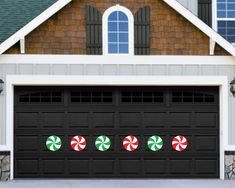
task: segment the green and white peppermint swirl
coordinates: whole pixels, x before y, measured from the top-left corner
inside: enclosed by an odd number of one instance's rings
[[[151,136],[148,140],[147,144],[149,149],[153,151],[159,151],[163,146],[163,141],[161,137],[156,135],[155,136]]]
[[[102,151],[107,151],[110,147],[111,146],[111,142],[109,138],[110,137],[104,136],[106,135],[102,135],[98,137],[95,142],[95,145],[98,150],[104,152]]]
[[[61,148],[62,144],[62,143],[61,139],[57,136],[55,135],[51,135],[53,136],[48,137],[46,143],[46,145],[47,149],[54,152],[55,151],[57,151]]]

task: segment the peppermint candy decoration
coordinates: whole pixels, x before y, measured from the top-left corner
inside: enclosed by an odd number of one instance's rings
[[[62,144],[62,143],[61,139],[57,136],[55,135],[51,135],[53,136],[48,137],[46,143],[46,145],[47,149],[54,152],[55,151],[57,151],[61,148]]]
[[[159,151],[163,146],[163,142],[162,138],[156,135],[155,136],[151,136],[148,140],[147,144],[149,149],[153,151]]]
[[[71,140],[70,144],[72,149],[79,152],[85,149],[86,145],[86,141],[84,137],[79,135],[78,136],[74,136]]]
[[[173,138],[172,141],[172,147],[177,151],[183,151],[187,148],[188,144],[188,143],[187,139],[183,136],[177,136]]]
[[[123,139],[123,146],[126,150],[131,152],[137,149],[138,147],[138,139],[134,136],[131,135],[126,137]]]
[[[95,142],[95,145],[98,150],[103,152],[104,151],[108,150],[109,149],[111,145],[111,141],[110,141],[109,137],[105,136],[106,135],[102,135],[98,137]]]

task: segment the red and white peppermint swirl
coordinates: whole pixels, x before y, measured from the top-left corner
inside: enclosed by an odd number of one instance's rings
[[[175,149],[177,151],[183,151],[187,148],[188,144],[188,143],[187,139],[183,136],[177,136],[173,138],[172,141],[172,145],[173,149]]]
[[[123,146],[126,150],[131,152],[137,149],[138,147],[138,139],[134,136],[130,135],[126,137],[123,139]]]
[[[82,136],[77,135],[79,136],[74,136],[71,140],[70,144],[72,149],[79,152],[80,151],[84,150],[86,146],[86,141],[84,137]]]

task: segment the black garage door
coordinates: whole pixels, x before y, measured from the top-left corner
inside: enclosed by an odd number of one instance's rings
[[[217,87],[15,87],[14,146],[14,178],[119,178],[160,178],[164,177],[171,178],[219,178],[219,93]]]

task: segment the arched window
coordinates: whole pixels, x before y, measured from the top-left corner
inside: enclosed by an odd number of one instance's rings
[[[126,8],[119,5],[116,5],[106,10],[103,16],[103,54],[129,54],[133,55],[134,53],[134,32],[133,30],[134,22],[132,13]]]

